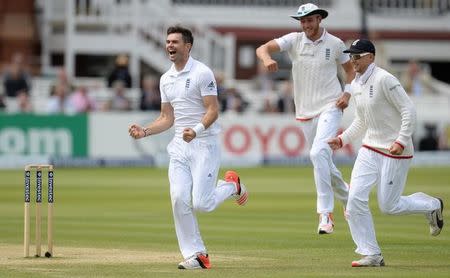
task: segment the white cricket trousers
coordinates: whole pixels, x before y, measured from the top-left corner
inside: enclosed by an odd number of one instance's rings
[[[307,141],[310,147],[310,158],[314,168],[314,177],[317,193],[317,213],[329,213],[333,212],[334,206],[334,196],[343,203],[344,207],[346,205],[348,196],[348,189],[342,177],[342,175],[333,162],[332,157],[332,150],[326,141],[336,136],[342,119],[342,110],[334,107],[323,112],[319,116],[307,121],[301,121],[300,125]]]
[[[175,137],[170,143],[167,148],[170,158],[168,173],[170,185],[170,192],[176,233],[181,253],[185,259],[199,252],[208,253],[201,237],[195,213],[198,211],[203,212],[210,212],[217,208],[222,202],[233,195],[236,191],[235,184],[221,181],[220,179],[216,187],[216,183],[220,165],[220,148],[218,136],[211,136],[204,138],[196,138],[189,143],[185,142],[182,138]]]
[[[364,255],[368,255],[381,254],[381,250],[377,242],[375,233],[373,220],[369,207],[369,195],[372,188],[376,185],[377,189],[378,206],[383,213],[392,215],[413,214],[423,214],[428,213],[440,207],[439,200],[421,192],[406,196],[402,196],[406,181],[411,159],[404,159],[392,158],[364,147],[359,150],[352,173],[346,214],[352,237],[357,247],[355,252]]]

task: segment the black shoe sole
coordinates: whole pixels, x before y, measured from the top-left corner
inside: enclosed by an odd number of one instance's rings
[[[443,212],[444,206],[443,202],[441,198],[437,198],[440,202],[441,208],[440,206],[440,210],[441,214],[440,212],[441,219],[438,218],[440,217],[437,217],[437,224],[440,229],[442,229],[444,224],[443,216]]]

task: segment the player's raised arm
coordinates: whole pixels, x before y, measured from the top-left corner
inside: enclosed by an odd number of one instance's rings
[[[276,72],[278,69],[278,63],[273,59],[272,58],[271,54],[280,51],[280,47],[279,46],[274,39],[262,45],[256,49],[256,54],[257,56],[261,61],[266,69],[270,72]]]
[[[129,126],[129,133],[132,138],[137,139],[160,133],[168,129],[173,126],[174,120],[174,112],[172,106],[168,103],[161,103],[161,112],[158,118],[146,127],[143,127],[137,124],[133,124]]]

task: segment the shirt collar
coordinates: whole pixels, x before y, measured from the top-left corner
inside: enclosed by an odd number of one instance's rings
[[[322,42],[323,40],[324,42],[325,36],[327,32],[325,28],[322,28],[323,31],[321,37],[315,41],[314,42],[308,38],[307,39],[306,33],[303,37],[303,43],[306,44],[312,44],[316,45]]]
[[[194,60],[190,55],[188,59],[188,60],[185,66],[181,71],[177,71],[174,64],[173,63],[169,71],[170,76],[171,76],[175,77],[183,73],[188,72],[190,71],[193,65]]]
[[[376,66],[375,63],[371,63],[367,68],[365,72],[363,74],[357,73],[356,72],[355,81],[356,82],[361,85],[365,84],[372,74],[373,73]]]

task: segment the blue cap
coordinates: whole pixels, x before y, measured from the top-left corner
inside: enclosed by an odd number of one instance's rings
[[[371,41],[366,39],[357,39],[351,44],[350,48],[345,50],[344,53],[357,54],[366,53],[368,53],[366,52],[375,54],[375,47]]]

